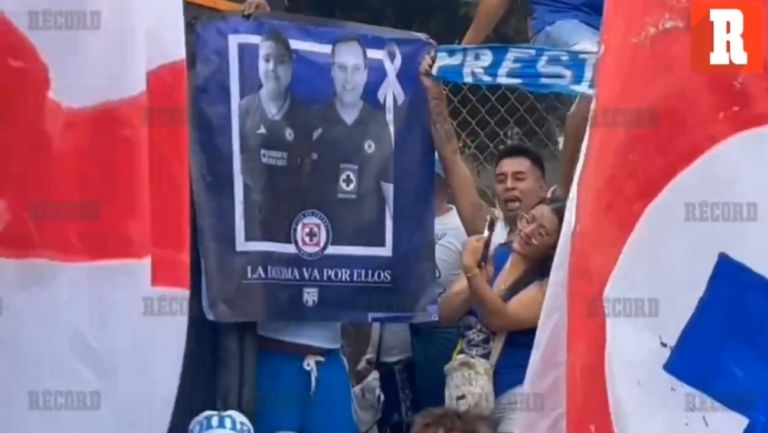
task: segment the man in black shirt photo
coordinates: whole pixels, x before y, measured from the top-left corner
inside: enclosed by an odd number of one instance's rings
[[[393,197],[393,139],[383,110],[372,106],[362,100],[362,95],[367,79],[368,71],[366,50],[359,39],[350,37],[337,40],[333,45],[331,73],[335,91],[335,99],[318,111],[315,120],[316,128],[313,134],[312,193],[315,207],[328,217],[332,230],[331,245],[357,247],[384,247],[391,243],[391,225]]]
[[[301,193],[302,168],[309,150],[311,129],[307,126],[308,110],[293,100],[287,90],[292,78],[294,57],[289,42],[282,33],[272,29],[259,42],[258,70],[261,86],[257,92],[247,95],[240,101],[239,110],[241,171],[243,183],[243,206],[245,237],[246,242],[269,242],[291,244],[291,228],[294,218],[304,209]]]

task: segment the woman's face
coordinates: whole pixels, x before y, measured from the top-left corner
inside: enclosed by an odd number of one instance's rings
[[[292,72],[292,58],[290,53],[280,46],[271,41],[264,41],[259,46],[259,76],[263,87],[271,97],[280,98],[284,98],[286,90],[291,80]]]
[[[560,229],[560,225],[556,216],[547,204],[540,204],[533,208],[530,212],[523,214],[518,218],[517,231],[517,235],[513,245],[515,252],[521,256],[531,260],[539,260],[552,252],[555,248],[558,240]]]

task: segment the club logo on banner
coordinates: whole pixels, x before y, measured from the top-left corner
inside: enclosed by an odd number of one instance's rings
[[[331,242],[331,228],[327,218],[321,212],[314,210],[309,210],[301,213],[296,219],[292,228],[292,239],[299,255],[306,259],[312,260],[320,258]]]
[[[419,295],[404,291],[432,285],[434,253],[423,247],[433,232],[430,179],[433,150],[427,139],[429,128],[425,98],[413,96],[424,91],[418,74],[419,64],[432,45],[426,37],[407,32],[343,23],[291,17],[252,20],[232,19],[201,24],[198,33],[198,69],[211,72],[196,75],[196,103],[205,109],[198,110],[193,190],[206,285],[206,309],[211,319],[224,321],[283,320],[353,320],[367,318],[369,311],[413,314]],[[404,302],[388,302],[386,297],[414,299],[413,310]],[[317,286],[324,289],[323,308],[313,308],[318,302]]]
[[[318,303],[319,299],[319,289],[315,287],[305,287],[303,290],[303,300],[304,304],[308,307],[313,307]]]

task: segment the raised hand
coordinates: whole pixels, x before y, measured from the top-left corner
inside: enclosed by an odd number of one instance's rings
[[[243,6],[243,16],[249,16],[255,14],[259,14],[266,13],[270,12],[270,7],[266,0],[246,0]]]

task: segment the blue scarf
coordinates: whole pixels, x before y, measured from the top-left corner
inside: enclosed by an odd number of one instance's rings
[[[549,49],[525,44],[518,45],[439,46],[436,51],[436,59],[432,74],[444,82],[487,85],[510,85],[519,87],[531,92],[542,93],[593,94],[594,68],[597,54],[584,52]]]

